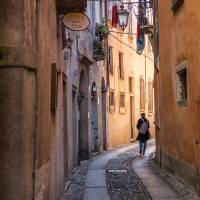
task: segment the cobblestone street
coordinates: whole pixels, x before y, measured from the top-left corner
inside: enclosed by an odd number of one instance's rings
[[[154,161],[155,143],[152,141],[148,144],[146,156],[140,156],[138,153],[138,144],[134,144],[107,152],[92,159],[92,160],[83,162],[79,168],[77,168],[73,175],[66,182],[65,190],[60,200],[147,200],[156,199],[183,200],[189,199],[194,200],[198,200],[199,198],[191,188],[190,188],[179,179],[158,168]]]

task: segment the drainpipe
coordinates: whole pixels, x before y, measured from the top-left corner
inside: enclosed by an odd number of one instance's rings
[[[109,72],[108,57],[108,36],[107,39],[105,41],[105,45],[106,59],[106,87],[108,90],[110,82],[109,77]],[[105,22],[106,28],[108,31],[108,0],[105,0]]]

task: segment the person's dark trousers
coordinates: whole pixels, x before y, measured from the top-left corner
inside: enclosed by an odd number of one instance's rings
[[[139,141],[139,153],[144,155],[146,150],[146,146],[147,142],[145,141],[143,142]]]

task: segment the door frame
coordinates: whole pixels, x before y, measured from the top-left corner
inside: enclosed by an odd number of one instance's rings
[[[130,121],[131,131],[131,135],[130,139],[131,137],[131,142],[135,141],[134,140],[134,131],[135,117],[135,96],[134,95],[130,95]]]

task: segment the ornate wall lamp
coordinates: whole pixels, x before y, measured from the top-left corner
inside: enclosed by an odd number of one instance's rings
[[[129,15],[129,11],[127,11],[124,7],[123,2],[120,7],[120,11],[119,9],[118,11],[119,25],[122,30],[124,31],[126,29],[128,22]]]

